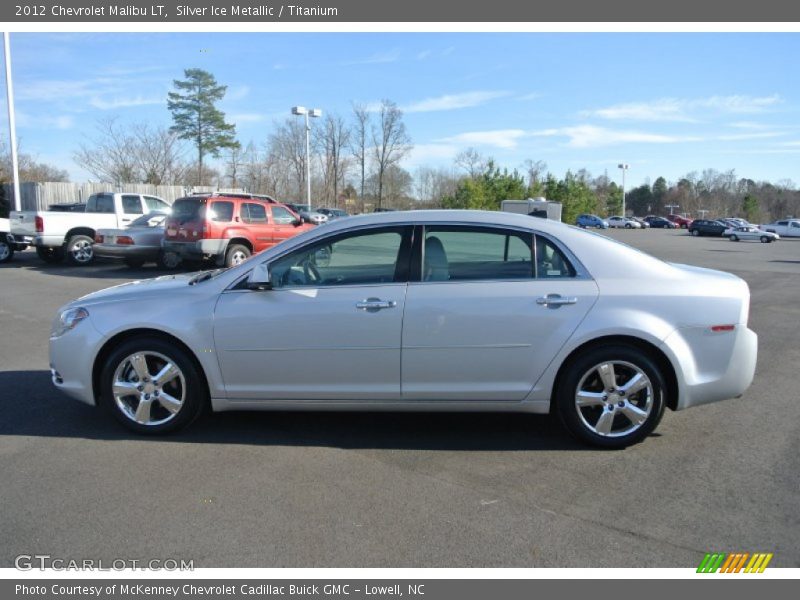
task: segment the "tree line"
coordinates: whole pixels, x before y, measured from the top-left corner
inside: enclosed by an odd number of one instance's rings
[[[401,163],[414,147],[398,105],[387,98],[374,107],[354,103],[349,115],[327,113],[311,127],[311,169],[312,203],[360,212],[380,207],[499,209],[502,200],[542,197],[563,203],[563,221],[572,222],[581,212],[608,216],[621,213],[622,189],[606,175],[592,176],[587,170],[569,171],[561,178],[549,172],[544,161],[530,159],[510,170],[470,147],[459,153],[449,167],[418,167],[412,175]],[[124,124],[117,118],[98,119],[95,130],[72,155],[76,163],[101,181],[112,183],[146,183],[160,185],[204,185],[238,188],[288,201],[304,202],[306,197],[306,133],[304,120],[290,116],[276,123],[261,142],[240,143],[234,126],[217,106],[228,89],[203,69],[185,69],[184,79],[172,81],[175,89],[168,94],[167,107],[173,117],[171,127],[140,123]],[[755,223],[800,213],[800,194],[789,180],[772,183],[737,177],[733,170],[722,172],[710,169],[689,173],[671,184],[663,177],[626,191],[626,212],[640,216],[673,212],[694,216],[742,216]],[[67,173],[24,154],[20,156],[20,176],[23,181],[66,181]],[[10,161],[6,147],[0,145],[0,181],[10,180]]]

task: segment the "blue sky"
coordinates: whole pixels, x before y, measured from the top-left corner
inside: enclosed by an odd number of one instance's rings
[[[629,186],[662,175],[673,181],[690,171],[735,169],[738,175],[758,180],[800,180],[800,81],[797,76],[800,42],[799,34],[559,33],[225,33],[14,33],[11,38],[20,149],[67,170],[75,181],[90,177],[72,162],[72,152],[93,133],[96,119],[115,116],[124,122],[171,123],[165,99],[174,78],[182,78],[183,68],[198,67],[212,72],[229,91],[221,106],[243,142],[263,143],[275,121],[284,119],[293,105],[302,104],[349,116],[352,101],[370,104],[387,97],[401,106],[415,149],[403,166],[451,166],[454,154],[470,146],[513,169],[526,159],[543,160],[556,175],[582,168],[619,179],[618,162],[630,162]]]

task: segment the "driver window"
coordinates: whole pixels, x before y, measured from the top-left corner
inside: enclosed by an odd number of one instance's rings
[[[292,287],[324,287],[348,285],[364,285],[388,283],[394,282],[398,259],[403,240],[404,228],[392,228],[359,232],[354,234],[346,234],[307,246],[273,262],[270,268],[273,289]]]

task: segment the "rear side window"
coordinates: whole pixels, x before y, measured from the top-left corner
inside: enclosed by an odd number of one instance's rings
[[[241,218],[246,223],[266,223],[267,219],[266,210],[264,205],[252,203],[243,203],[241,206]]]
[[[536,272],[536,278],[539,279],[573,277],[577,276],[574,268],[557,246],[549,240],[537,234],[535,238]]]
[[[219,222],[229,222],[233,220],[234,203],[227,201],[217,201],[212,203],[211,204],[211,208],[209,212],[209,218],[214,221]]]
[[[137,195],[123,195],[122,200],[123,212],[126,214],[143,214],[143,211],[140,197]]]
[[[144,196],[145,203],[149,211],[169,212],[170,208],[169,204],[158,198],[149,196]]]
[[[432,226],[426,227],[424,239],[422,281],[450,281],[528,279],[533,278],[532,255],[532,235],[528,233],[500,229],[473,227]]]
[[[101,213],[114,213],[114,203],[112,194],[97,194],[90,196],[87,202],[86,212]]]
[[[191,221],[195,221],[203,219],[205,215],[205,200],[198,198],[184,198],[176,201],[172,208],[172,216],[180,223]]]

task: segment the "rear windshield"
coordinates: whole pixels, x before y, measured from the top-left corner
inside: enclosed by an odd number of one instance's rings
[[[175,201],[172,207],[171,217],[181,223],[191,221],[200,220],[204,218],[205,214],[205,210],[206,198],[183,198]]]

